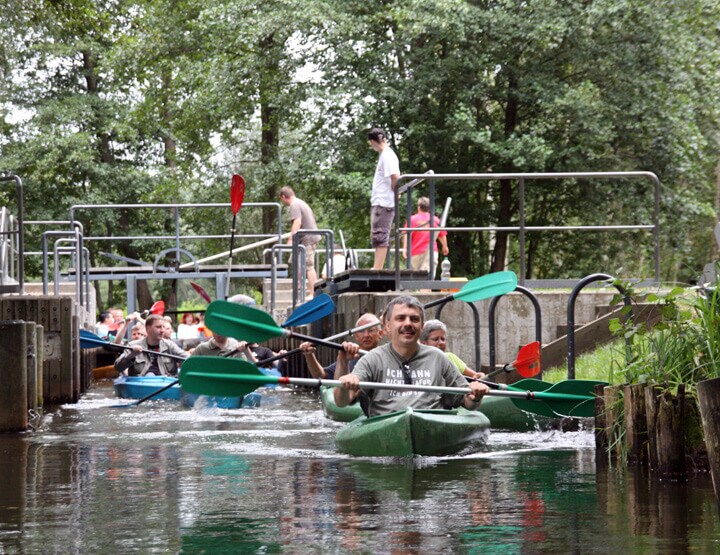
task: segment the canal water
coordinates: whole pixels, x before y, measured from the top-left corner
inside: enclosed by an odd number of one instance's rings
[[[94,387],[79,403],[58,408],[47,416],[42,431],[18,436],[0,436],[0,553],[429,553],[720,553],[720,522],[709,476],[694,477],[688,484],[658,483],[638,474],[596,471],[592,432],[491,433],[486,451],[463,457],[423,458],[412,461],[357,459],[337,454],[332,440],[340,425],[324,418],[317,395],[307,391],[266,390],[261,408],[230,411],[210,408],[185,409],[170,401],[154,401],[130,408],[112,408],[116,404],[110,383]]]

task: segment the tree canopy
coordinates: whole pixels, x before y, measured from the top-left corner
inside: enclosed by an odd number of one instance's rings
[[[276,201],[279,188],[288,183],[314,208],[320,227],[343,231],[347,243],[357,248],[369,248],[369,195],[376,154],[366,146],[367,129],[378,125],[388,131],[405,173],[500,173],[652,170],[661,180],[662,279],[691,282],[714,254],[711,236],[717,193],[720,6],[709,0],[587,0],[582,2],[491,0],[142,0],[8,0],[0,9],[0,115],[0,171],[20,175],[25,182],[27,219],[66,219],[73,204],[156,202],[226,202],[230,174],[242,172],[248,183],[246,202]],[[652,239],[647,232],[562,232],[530,233],[525,273],[527,278],[578,277],[599,271],[628,276],[652,276]],[[525,208],[528,226],[650,224],[653,208],[650,189],[635,182],[552,180],[528,185]],[[448,226],[518,226],[518,184],[510,180],[437,183],[437,206],[453,197]],[[449,235],[453,273],[474,276],[505,267],[519,269],[517,234],[454,232]],[[160,234],[173,231],[173,220],[153,221],[125,212],[101,215],[86,222],[85,234]],[[120,241],[93,248],[93,261],[104,247],[126,257],[153,260],[155,246]],[[187,223],[189,233],[215,234],[230,224],[202,213]],[[246,225],[272,232],[273,214],[249,215]],[[0,204],[11,204],[9,191],[0,190]],[[206,241],[204,249],[224,248]],[[423,184],[414,195],[427,193]]]

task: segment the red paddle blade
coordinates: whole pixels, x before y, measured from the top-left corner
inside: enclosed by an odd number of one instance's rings
[[[524,378],[529,378],[538,375],[541,371],[540,348],[540,342],[536,341],[522,347],[519,352],[516,360],[513,365],[520,375]]]
[[[245,191],[245,181],[243,177],[237,173],[232,176],[231,183],[230,192],[231,208],[234,216],[240,209],[243,202]]]
[[[159,300],[152,305],[150,309],[150,313],[153,314],[163,315],[165,310],[165,304],[163,300]]]
[[[193,288],[206,302],[211,303],[212,301],[211,297],[210,296],[199,284],[192,282],[191,281],[191,285]]]

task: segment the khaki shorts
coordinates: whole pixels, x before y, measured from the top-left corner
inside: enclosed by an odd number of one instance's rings
[[[379,206],[371,206],[371,243],[373,248],[389,246],[390,231],[394,216],[394,208],[390,208]]]
[[[425,252],[411,257],[411,268],[414,270],[420,270],[429,271],[430,267],[430,249],[428,248]],[[433,280],[435,276],[435,269],[437,268],[438,258],[439,253],[434,253],[434,259],[433,270],[431,274]]]
[[[311,244],[304,244],[305,249],[305,253],[306,269],[309,270],[314,268],[315,264],[315,257],[318,245],[318,243]]]

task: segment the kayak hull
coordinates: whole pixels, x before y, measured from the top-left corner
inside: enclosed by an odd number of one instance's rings
[[[121,398],[136,399],[141,399],[152,393],[177,381],[177,378],[165,376],[122,376],[114,380],[113,384],[116,396]],[[179,383],[176,383],[169,388],[152,398],[156,400],[180,400],[181,396],[181,389]]]
[[[330,387],[321,387],[320,395],[323,412],[326,417],[332,420],[340,422],[351,422],[363,415],[359,402],[345,407],[338,407],[334,401],[334,388]]]
[[[94,380],[114,379],[119,377],[119,374],[113,365],[108,365],[104,366],[98,367],[93,368],[92,372],[92,376]]]
[[[485,396],[478,410],[489,418],[491,429],[498,429],[514,431],[528,431],[550,427],[554,419],[548,418],[527,413],[516,407],[510,398],[502,397]],[[322,387],[320,395],[321,403],[324,415],[329,419],[340,422],[351,422],[363,415],[359,402],[345,407],[338,407],[334,401],[333,387]]]
[[[480,446],[486,439],[490,423],[487,417],[481,413],[460,408],[455,410],[420,410],[409,408],[404,410],[370,418],[361,417],[350,423],[336,434],[336,445],[341,452],[354,456],[383,457],[441,456],[451,455]]]

